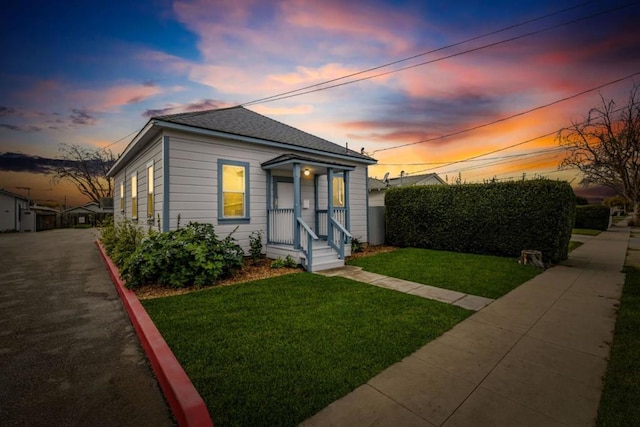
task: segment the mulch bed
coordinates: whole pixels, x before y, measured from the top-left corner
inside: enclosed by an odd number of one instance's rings
[[[284,275],[304,271],[301,267],[295,268],[270,268],[272,260],[268,259],[263,259],[256,263],[249,259],[245,259],[243,269],[237,272],[233,277],[221,280],[213,286],[225,286],[245,282],[281,276]],[[134,290],[137,297],[142,300],[183,294],[204,289],[210,289],[212,286],[194,286],[178,289],[162,286],[157,286],[147,285]],[[392,246],[371,246],[365,245],[362,252],[352,254],[347,260],[368,256],[391,251],[397,248]]]

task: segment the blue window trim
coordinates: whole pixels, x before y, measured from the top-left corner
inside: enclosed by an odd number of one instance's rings
[[[236,161],[232,160],[218,159],[217,187],[218,189],[218,224],[246,224],[250,223],[250,164],[247,162]],[[245,217],[235,217],[227,218],[223,216],[223,167],[225,165],[241,166],[245,168]]]

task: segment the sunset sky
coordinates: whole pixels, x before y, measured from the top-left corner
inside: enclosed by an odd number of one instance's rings
[[[204,0],[78,1],[48,2],[27,0],[5,4],[1,15],[0,62],[0,187],[23,195],[29,186],[32,199],[76,204],[83,201],[70,186],[51,183],[42,160],[57,157],[60,143],[108,147],[118,154],[151,116],[244,104],[254,111],[355,150],[363,149],[380,163],[369,170],[374,177],[437,172],[443,179],[476,182],[495,177],[501,180],[540,176],[579,183],[577,171],[557,172],[561,156],[554,133],[585,115],[603,97],[624,103],[634,82],[640,83],[640,3],[631,1],[452,1],[208,1]],[[416,56],[405,61],[308,89],[318,91],[269,102],[253,102]],[[10,153],[22,154],[18,163]]]

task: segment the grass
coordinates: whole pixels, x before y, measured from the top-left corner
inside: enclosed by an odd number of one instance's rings
[[[515,259],[493,256],[410,248],[402,248],[386,253],[351,260],[349,264],[363,267],[364,270],[384,275],[470,294],[494,299],[500,297],[541,272],[541,270],[529,265],[519,265]]]
[[[206,403],[216,426],[237,425],[296,425],[365,382],[387,367],[405,357],[467,317],[471,312],[457,307],[336,277],[329,278],[308,273],[295,274],[176,296],[142,301],[145,307]]]
[[[625,267],[626,277],[615,329],[615,333],[597,419],[597,426],[640,426],[640,282],[640,269],[629,267]]]
[[[595,236],[599,235],[601,232],[601,230],[586,229],[578,228],[573,228],[572,230],[572,234]]]
[[[583,242],[575,241],[570,241],[569,244],[569,249],[568,247],[569,252],[570,252],[579,247],[583,244]]]

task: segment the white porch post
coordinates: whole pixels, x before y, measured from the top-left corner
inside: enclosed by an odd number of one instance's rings
[[[294,163],[293,165],[294,203],[294,213],[293,224],[294,238],[293,242],[294,244],[294,248],[299,249],[300,247],[300,231],[297,225],[297,220],[301,215],[301,207],[300,203],[301,195],[301,182],[300,163]]]
[[[331,220],[333,216],[333,212],[334,208],[333,203],[333,185],[334,171],[331,167],[327,169],[327,179],[328,189],[327,193],[328,197],[327,206],[327,241],[332,243],[333,239],[333,226]]]
[[[349,171],[344,170],[343,175],[344,186],[345,196],[344,202],[345,206],[345,222],[344,227],[345,225],[346,230],[350,231],[350,214],[349,181]]]

